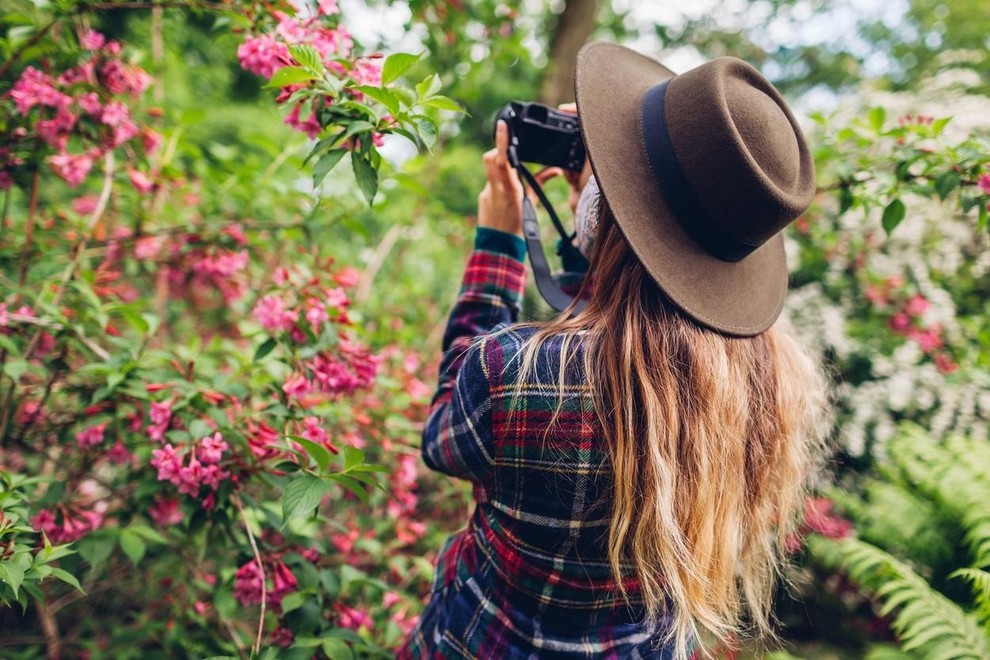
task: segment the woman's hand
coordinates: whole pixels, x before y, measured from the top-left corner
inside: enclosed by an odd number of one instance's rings
[[[478,197],[478,226],[494,229],[522,236],[522,199],[523,187],[518,175],[509,162],[508,156],[509,134],[508,128],[504,121],[499,121],[496,128],[496,147],[484,154],[483,159],[488,181]],[[553,167],[545,169],[536,174],[535,178],[541,184],[553,177],[562,174],[562,169]]]

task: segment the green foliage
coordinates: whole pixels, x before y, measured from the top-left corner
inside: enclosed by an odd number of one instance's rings
[[[984,440],[953,437],[938,443],[918,426],[906,426],[889,446],[889,463],[879,468],[882,476],[871,479],[861,501],[849,495],[836,499],[872,543],[857,539],[835,541],[814,537],[809,543],[817,559],[827,566],[841,569],[861,588],[881,602],[877,611],[882,618],[890,616],[903,650],[928,658],[986,658],[990,653],[990,573],[983,569],[990,564],[990,477],[984,469],[990,459],[990,448]],[[951,553],[931,553],[930,538],[908,534],[883,535],[885,518],[912,525],[907,511],[885,509],[867,498],[880,485],[903,492],[905,497],[918,500],[923,506],[918,512],[923,520],[937,518],[947,531],[950,545],[952,537],[963,539],[968,546],[968,560]],[[869,657],[890,657],[888,651],[878,649]],[[960,582],[971,583],[971,593],[959,590]],[[972,563],[959,569],[961,561]]]

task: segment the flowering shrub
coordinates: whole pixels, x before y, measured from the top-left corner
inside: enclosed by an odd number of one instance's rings
[[[990,416],[986,369],[990,353],[988,317],[981,301],[990,276],[990,254],[987,225],[990,196],[990,140],[978,131],[955,137],[945,134],[950,121],[908,112],[891,122],[883,109],[875,107],[860,117],[837,125],[820,116],[816,150],[821,190],[817,203],[792,231],[792,292],[787,303],[792,319],[834,366],[838,377],[836,430],[843,450],[864,464],[884,454],[883,443],[894,434],[898,421],[908,419],[924,424],[936,438],[955,431],[985,434]]]
[[[420,502],[416,435],[429,389],[421,379],[419,358],[394,346],[372,349],[350,301],[361,273],[308,242],[314,198],[276,178],[249,176],[243,198],[272,190],[280,205],[266,210],[281,221],[257,220],[225,201],[232,185],[183,159],[182,126],[167,123],[168,108],[148,106],[144,100],[155,81],[138,61],[140,52],[88,25],[99,11],[129,6],[63,3],[46,15],[14,15],[36,29],[0,32],[7,57],[0,67],[0,188],[3,192],[2,293],[0,297],[0,602],[22,606],[0,612],[0,629],[24,631],[21,646],[43,641],[49,654],[133,653],[135,640],[179,655],[239,654],[282,647],[278,657],[385,652],[411,628],[431,575],[430,553],[441,530],[428,535],[422,516],[463,505],[463,500]],[[396,83],[420,58],[405,54],[361,56],[331,0],[310,7],[248,2],[207,4],[234,25],[240,42],[236,55],[244,70],[265,78],[289,125],[308,137],[314,191],[346,155],[357,186],[369,203],[376,197],[383,137],[395,133],[428,148],[437,137],[436,112],[457,110],[432,74],[410,90]]]

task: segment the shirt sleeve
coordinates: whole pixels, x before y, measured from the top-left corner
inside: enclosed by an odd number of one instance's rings
[[[479,483],[486,479],[492,468],[491,403],[483,337],[500,324],[514,323],[518,320],[525,283],[525,244],[519,236],[488,229],[479,229],[473,251],[468,262],[457,301],[450,315],[444,337],[439,381],[422,438],[422,452],[425,463],[432,469]]]

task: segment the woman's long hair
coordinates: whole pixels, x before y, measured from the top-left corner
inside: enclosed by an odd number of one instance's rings
[[[675,643],[678,658],[685,657],[693,641],[704,636],[727,641],[747,632],[772,637],[771,594],[787,558],[787,540],[795,531],[809,479],[816,473],[824,453],[823,436],[827,385],[814,359],[779,321],[769,330],[752,338],[731,338],[707,329],[684,316],[670,303],[635,256],[603,200],[600,226],[591,262],[592,292],[585,311],[572,318],[564,314],[540,327],[521,354],[521,379],[533,368],[537,348],[550,337],[563,333],[565,353],[576,356],[571,339],[580,334],[585,366],[611,464],[612,488],[608,556],[617,586],[627,597],[624,580],[634,575],[649,623],[666,618],[667,643]]]

